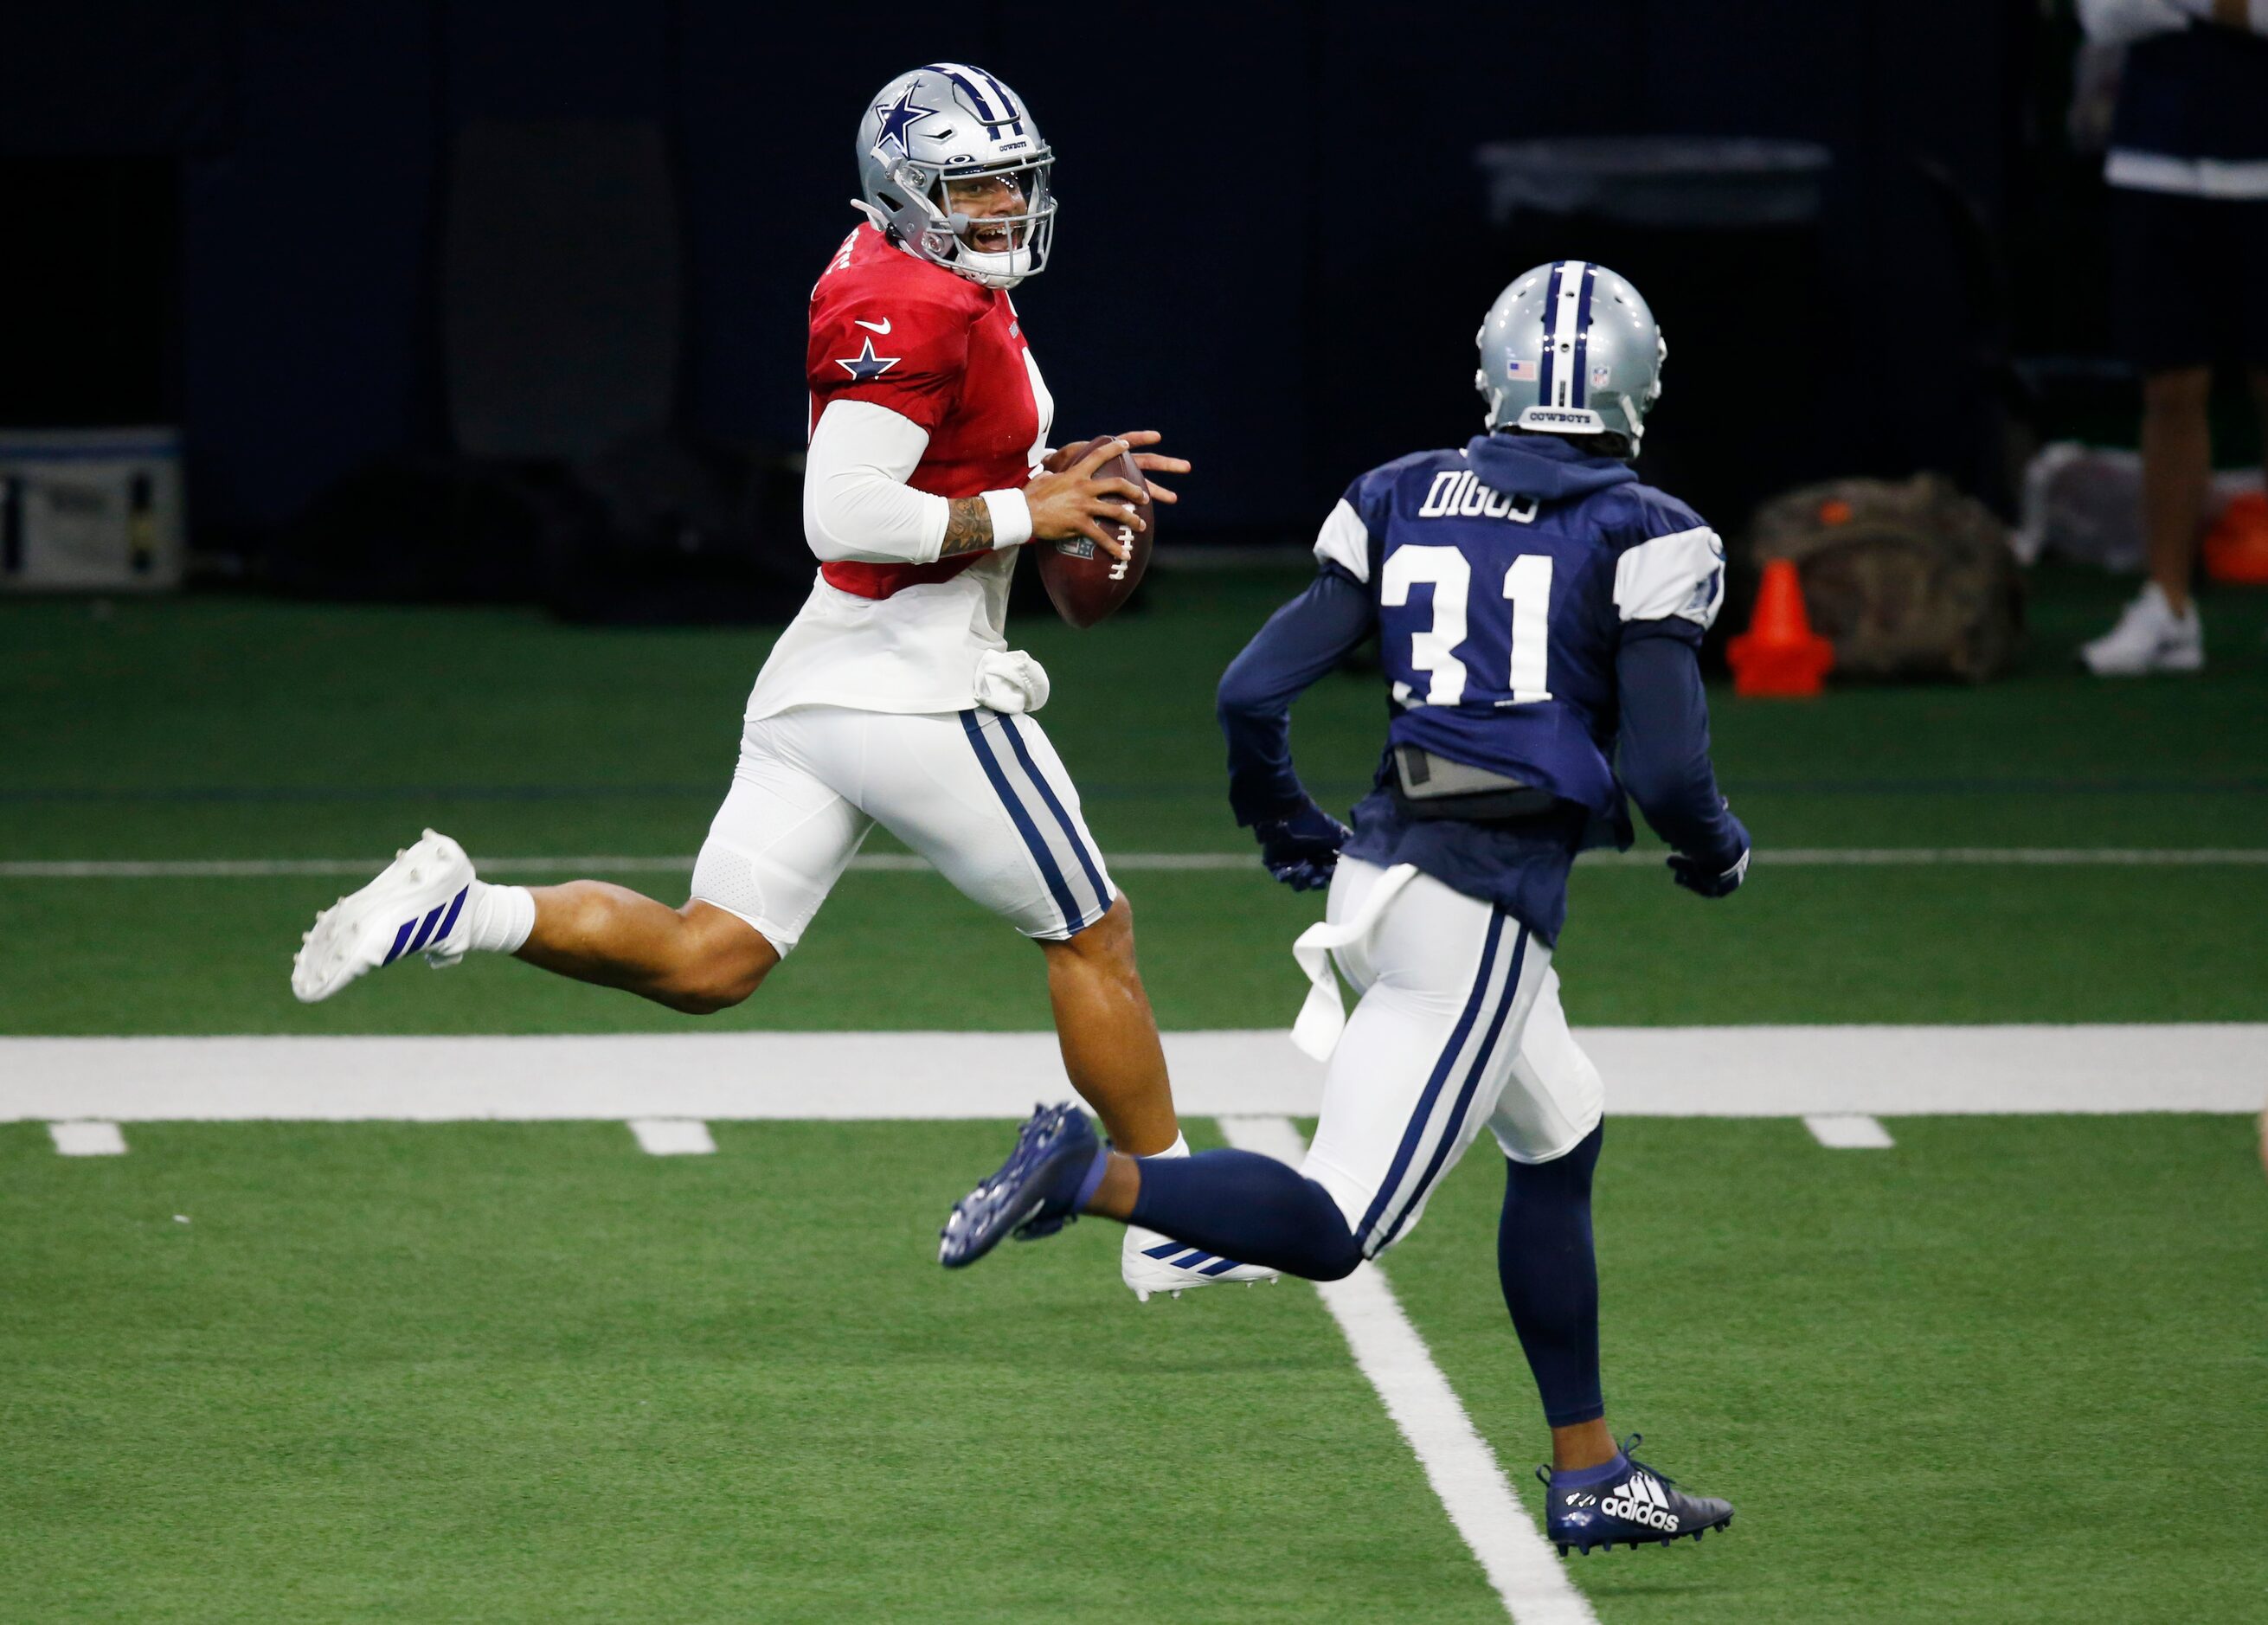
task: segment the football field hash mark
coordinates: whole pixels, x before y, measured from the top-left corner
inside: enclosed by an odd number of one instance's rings
[[[1896,1142],[1881,1121],[1872,1115],[1859,1114],[1826,1114],[1805,1115],[1803,1122],[1822,1146],[1835,1149],[1890,1149]]]
[[[124,1155],[128,1149],[120,1125],[113,1121],[53,1121],[48,1126],[57,1153],[65,1156],[75,1157]]]
[[[1521,1625],[1595,1625],[1596,1616],[1542,1537],[1376,1263],[1338,1281],[1313,1283],[1352,1350],[1357,1364],[1417,1457],[1428,1482],[1509,1614]],[[1219,1123],[1231,1145],[1297,1165],[1306,1151],[1301,1137],[1287,1117],[1222,1116]]]
[[[642,1149],[650,1154],[659,1156],[713,1154],[717,1148],[706,1122],[694,1119],[648,1118],[630,1120],[628,1125]]]

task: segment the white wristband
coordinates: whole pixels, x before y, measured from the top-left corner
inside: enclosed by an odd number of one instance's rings
[[[1033,538],[1033,525],[1027,503],[1021,491],[1010,489],[987,490],[982,494],[990,513],[993,533],[992,548],[998,549],[1023,545]]]

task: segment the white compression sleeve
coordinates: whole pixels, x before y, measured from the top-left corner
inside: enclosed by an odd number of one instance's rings
[[[925,430],[902,415],[866,401],[837,401],[828,403],[814,428],[806,461],[803,512],[807,543],[820,560],[924,563],[939,559],[949,516],[947,499],[915,490],[903,482],[917,468],[930,438]]]

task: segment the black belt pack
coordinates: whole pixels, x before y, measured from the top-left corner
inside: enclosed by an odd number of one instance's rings
[[[1550,792],[1510,776],[1455,761],[1413,745],[1399,744],[1393,747],[1395,798],[1405,816],[1418,820],[1442,819],[1489,821],[1529,818],[1550,811],[1557,799]]]

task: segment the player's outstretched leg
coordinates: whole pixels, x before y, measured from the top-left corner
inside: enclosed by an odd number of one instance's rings
[[[1591,1213],[1592,1180],[1603,1140],[1603,1121],[1564,1154],[1538,1163],[1506,1159],[1506,1186],[1498,1237],[1498,1267],[1503,1296],[1537,1386],[1552,1437],[1554,1462],[1536,1471],[1547,1487],[1547,1534],[1560,1551],[1663,1543],[1729,1526],[1734,1509],[1725,1501],[1691,1495],[1629,1454],[1638,1436],[1617,1446],[1606,1426],[1600,1375],[1599,1297]]]
[[[1350,1273],[1362,1259],[1336,1202],[1321,1185],[1273,1158],[1240,1151],[1214,1151],[1178,1158],[1126,1157],[1097,1138],[1082,1114],[1068,1104],[1040,1108],[1026,1124],[1008,1160],[955,1207],[941,1234],[940,1262],[952,1268],[975,1262],[1010,1233],[1029,1239],[1053,1234],[1084,1212],[1159,1230],[1217,1258],[1244,1258],[1257,1266],[1318,1279],[1337,1279]]]
[[[535,924],[517,958],[576,980],[630,991],[687,1014],[710,1014],[739,1004],[752,995],[783,957],[763,933],[726,909],[697,899],[676,908],[612,883],[587,879],[534,889]]]
[[[1189,1156],[1173,1107],[1166,1063],[1153,1015],[1137,967],[1130,906],[1121,893],[1101,918],[1064,940],[1045,941],[1049,990],[1064,1066],[1071,1082],[1101,1118],[1114,1144],[1148,1162]],[[1276,1271],[1184,1244],[1138,1225],[1129,1228],[1122,1242],[1122,1278],[1141,1302],[1155,1293],[1179,1294],[1189,1288],[1275,1278]]]
[[[294,958],[291,987],[302,1002],[320,1002],[371,970],[421,955],[436,968],[457,964],[469,951],[504,952],[559,974],[629,990],[688,1013],[706,1013],[739,1002],[753,991],[780,957],[762,934],[727,911],[697,901],[678,910],[617,886],[587,880],[535,889],[482,883],[459,843],[430,829],[374,879],[320,913]]]

